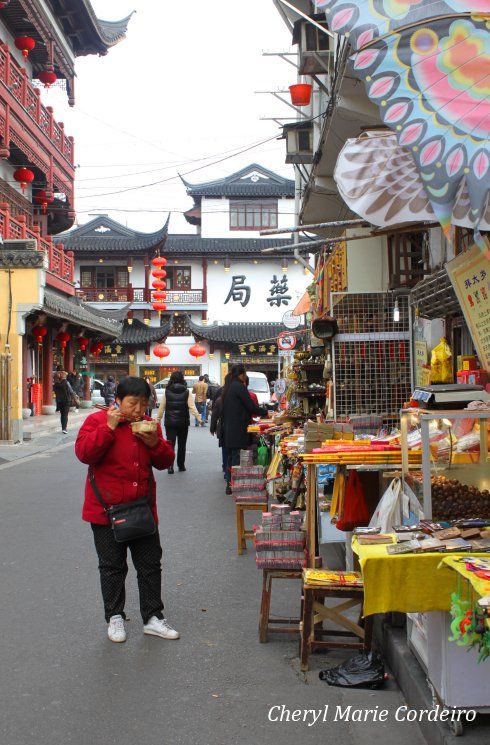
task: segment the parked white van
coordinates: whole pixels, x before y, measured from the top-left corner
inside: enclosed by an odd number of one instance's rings
[[[270,402],[271,396],[268,380],[264,373],[251,371],[247,371],[247,375],[249,379],[249,384],[248,389],[256,394],[258,399],[259,405],[263,405]]]

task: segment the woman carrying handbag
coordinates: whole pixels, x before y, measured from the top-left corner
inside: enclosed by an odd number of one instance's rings
[[[161,562],[162,552],[158,530],[158,517],[156,501],[156,487],[151,469],[164,470],[174,461],[173,447],[163,438],[160,426],[152,422],[145,414],[150,394],[149,385],[142,378],[128,377],[120,381],[116,392],[115,405],[88,417],[79,432],[75,446],[75,452],[79,460],[90,467],[86,482],[82,518],[91,524],[99,565],[101,587],[109,639],[114,642],[126,642],[125,619],[125,579],[128,571],[127,554],[128,548],[137,574],[141,612],[145,633],[167,639],[179,639],[179,633],[169,625],[164,616],[161,588]],[[150,423],[144,428],[149,431],[133,431],[132,423],[146,421]]]

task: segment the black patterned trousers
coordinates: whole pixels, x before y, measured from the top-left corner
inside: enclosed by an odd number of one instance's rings
[[[125,619],[124,607],[125,603],[125,581],[128,570],[127,557],[127,548],[131,553],[132,561],[137,573],[141,614],[144,624],[154,615],[163,619],[163,607],[161,585],[162,572],[161,565],[162,550],[158,531],[152,535],[123,543],[115,542],[112,527],[106,526],[91,524],[96,549],[98,556],[101,587],[106,621],[109,622],[111,617],[119,614]]]

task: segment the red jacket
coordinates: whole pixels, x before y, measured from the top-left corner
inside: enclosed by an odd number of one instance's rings
[[[80,461],[92,467],[97,486],[105,502],[110,505],[137,500],[148,496],[148,482],[152,466],[159,470],[170,467],[174,460],[174,452],[170,444],[163,438],[160,425],[158,425],[158,445],[150,450],[134,435],[128,422],[120,423],[114,431],[107,426],[107,415],[104,410],[88,416],[78,434],[75,446],[75,453]],[[93,492],[87,476],[82,517],[85,521],[101,525],[108,525],[108,519],[103,508]],[[156,501],[156,487],[153,481],[150,491],[150,500],[155,520],[158,521]]]
[[[249,395],[253,402],[258,406],[259,406],[258,398],[255,392],[248,390]]]

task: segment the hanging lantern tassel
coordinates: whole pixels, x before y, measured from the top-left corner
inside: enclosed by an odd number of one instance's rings
[[[59,333],[58,334],[56,338],[58,342],[59,340],[61,350],[64,351],[67,345],[67,344],[71,337],[70,334],[64,331]]]
[[[34,338],[38,345],[42,345],[44,336],[47,334],[47,328],[42,326],[36,326],[32,328],[32,332],[31,332]]]
[[[48,196],[46,190],[39,190],[35,196],[34,200],[37,204],[41,206],[42,210],[42,214],[46,214],[48,205],[54,201],[54,196]]]

